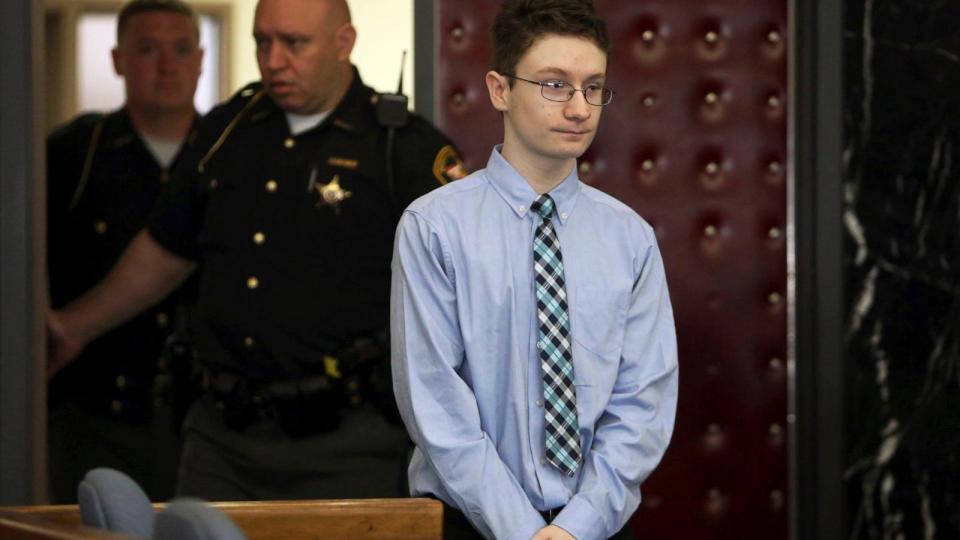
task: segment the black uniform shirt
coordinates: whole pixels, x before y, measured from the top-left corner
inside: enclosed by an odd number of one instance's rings
[[[107,115],[95,114],[83,115],[52,133],[47,140],[48,202],[48,264],[52,307],[59,308],[87,291],[105,276],[134,236],[143,228],[158,197],[168,183],[169,174],[158,163],[134,129],[125,109]],[[81,396],[119,415],[139,415],[152,405],[152,382],[163,345],[171,330],[174,314],[173,300],[167,300],[91,343],[78,358],[51,381],[50,396],[55,399],[65,395]]]
[[[448,138],[418,116],[411,115],[407,126],[397,129],[394,152],[395,185],[389,190],[386,169],[387,130],[376,121],[376,93],[362,83],[355,69],[353,83],[340,103],[320,125],[297,135],[291,135],[285,113],[254,83],[206,116],[184,164],[150,222],[149,231],[160,244],[177,255],[202,262],[195,330],[200,361],[253,378],[274,379],[299,377],[323,372],[323,358],[354,338],[384,330],[388,321],[390,269],[393,237],[400,212],[417,197],[462,173],[459,159]]]

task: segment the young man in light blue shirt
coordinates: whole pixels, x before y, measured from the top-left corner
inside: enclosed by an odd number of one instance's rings
[[[576,162],[593,140],[603,107],[611,103],[613,94],[605,85],[608,43],[605,27],[588,0],[506,0],[493,27],[494,62],[485,79],[493,106],[504,116],[504,143],[493,150],[486,168],[418,199],[406,210],[398,228],[394,253],[391,321],[394,387],[402,417],[417,447],[408,472],[413,496],[433,496],[445,502],[445,538],[566,539],[631,538],[626,523],[640,502],[640,484],[656,468],[671,438],[676,408],[678,371],[674,324],[662,260],[652,228],[627,206],[578,180]]]

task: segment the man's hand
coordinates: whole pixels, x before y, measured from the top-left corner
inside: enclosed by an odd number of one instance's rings
[[[85,344],[79,339],[70,336],[60,315],[55,311],[48,311],[46,323],[47,337],[47,380],[51,379],[58,371],[73,361],[82,350]]]
[[[535,534],[531,540],[577,540],[573,536],[563,529],[554,525],[547,525]]]

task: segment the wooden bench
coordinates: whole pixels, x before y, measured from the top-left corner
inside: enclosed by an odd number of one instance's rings
[[[398,540],[440,540],[442,536],[442,504],[432,499],[364,499],[356,500],[233,502],[209,503],[224,512],[241,528],[250,540],[311,540],[318,538],[353,540],[393,539]],[[82,527],[78,507],[74,505],[48,505],[38,506],[0,507],[0,540],[124,540],[130,538]],[[164,504],[155,504],[157,511],[162,511]]]

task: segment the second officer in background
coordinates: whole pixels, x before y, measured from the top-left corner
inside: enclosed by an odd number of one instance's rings
[[[349,59],[356,37],[345,0],[261,0],[257,7],[253,31],[262,81],[247,87],[204,119],[183,167],[150,220],[106,280],[86,296],[50,316],[57,344],[50,360],[53,369],[69,361],[72,350],[150,305],[198,269],[200,281],[195,327],[197,356],[205,367],[206,395],[194,405],[186,420],[178,492],[215,500],[384,497],[403,496],[408,440],[402,427],[391,420],[391,395],[386,346],[392,244],[397,220],[405,205],[422,194],[463,174],[461,160],[447,138],[415,114],[403,122],[378,108],[384,101],[362,81]]]
[[[51,303],[56,308],[67,304],[102,279],[143,225],[176,165],[185,140],[198,119],[193,103],[202,59],[196,14],[184,3],[172,0],[135,0],[125,4],[118,17],[116,48],[112,51],[115,71],[124,79],[125,106],[108,114],[84,114],[57,130],[47,140],[48,204],[48,261]],[[154,500],[172,497],[180,443],[172,426],[170,402],[155,403],[155,381],[169,377],[170,366],[159,366],[162,348],[175,326],[181,295],[169,298],[94,341],[70,367],[51,379],[49,387],[48,441],[50,492],[52,503],[76,503],[77,484],[90,468],[108,466],[123,471],[136,479]]]

